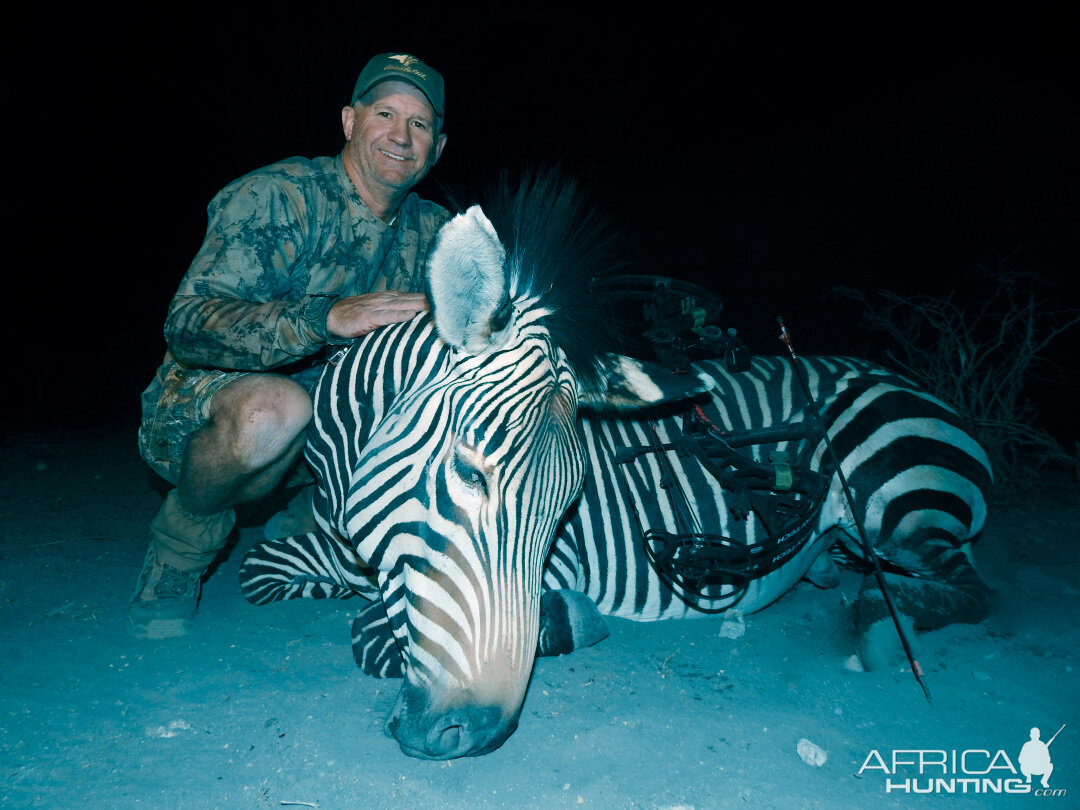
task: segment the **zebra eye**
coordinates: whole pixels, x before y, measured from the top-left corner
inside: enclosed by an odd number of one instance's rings
[[[465,485],[477,491],[486,496],[488,492],[488,482],[486,473],[482,468],[464,455],[459,449],[453,453],[452,469]]]

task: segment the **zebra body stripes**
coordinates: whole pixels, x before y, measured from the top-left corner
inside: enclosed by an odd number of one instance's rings
[[[373,332],[328,366],[318,387],[306,456],[316,473],[315,512],[319,533],[261,543],[246,557],[240,578],[245,597],[258,604],[285,598],[363,596],[371,601],[354,623],[354,655],[367,673],[406,676],[387,728],[409,755],[435,759],[480,754],[497,748],[515,727],[535,655],[567,652],[605,637],[602,614],[649,620],[704,615],[674,594],[643,554],[642,528],[678,531],[676,509],[658,486],[666,470],[691,497],[697,527],[749,547],[769,533],[752,511],[733,509],[719,482],[685,453],[663,450],[620,460],[623,448],[678,442],[686,412],[670,405],[699,397],[711,422],[731,432],[807,421],[809,415],[787,361],[757,357],[747,372],[728,372],[720,363],[698,362],[692,375],[674,375],[604,351],[598,335],[587,334],[593,317],[586,283],[599,268],[592,226],[569,188],[549,177],[504,192],[484,213],[475,207],[451,221],[441,233],[428,271],[434,313]],[[919,626],[933,627],[957,620],[978,620],[986,608],[986,591],[967,557],[967,546],[982,527],[991,480],[985,455],[950,409],[894,374],[861,360],[810,357],[803,361],[867,528],[898,582],[898,602]],[[711,587],[705,608],[759,610],[790,588],[834,541],[859,557],[851,516],[819,437],[758,445],[748,452],[764,464],[775,449],[831,478],[808,543],[774,570],[746,583],[735,576]],[[855,616],[863,630],[887,618],[873,592],[865,589]]]
[[[804,358],[816,399],[822,404],[833,443],[841,451],[845,475],[858,496],[859,516],[875,538],[878,555],[914,577],[933,577],[947,559],[968,553],[968,542],[983,526],[991,481],[985,453],[965,431],[957,414],[903,379],[857,358]],[[675,515],[659,487],[662,471],[654,458],[640,457],[631,471],[617,460],[619,448],[647,444],[652,430],[665,445],[676,442],[683,429],[683,416],[641,420],[632,416],[585,417],[581,420],[580,433],[589,463],[584,490],[555,541],[545,577],[545,586],[584,591],[604,614],[644,621],[708,615],[677,597],[648,562],[643,551],[642,526],[675,531]],[[696,371],[710,380],[709,417],[732,433],[777,425],[797,425],[811,418],[788,361],[779,357],[758,357],[746,372],[727,372],[719,362],[698,362]],[[745,592],[733,586],[726,597],[702,606],[713,609],[736,605],[745,613],[762,609],[788,590],[831,542],[842,542],[853,557],[861,557],[856,527],[837,477],[833,475],[810,542],[777,570],[746,583]],[[667,460],[685,492],[693,493],[694,516],[703,530],[718,530],[734,542],[748,546],[761,541],[766,530],[761,521],[734,516],[718,481],[691,457],[668,451]],[[816,470],[832,473],[823,438],[753,446],[753,459],[766,464],[772,451],[782,450]]]

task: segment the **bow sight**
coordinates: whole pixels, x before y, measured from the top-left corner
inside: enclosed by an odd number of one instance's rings
[[[590,288],[604,304],[618,334],[623,353],[641,357],[643,351],[650,350],[659,362],[676,373],[688,371],[691,361],[704,357],[721,358],[729,371],[740,371],[748,368],[750,353],[733,328],[723,329],[716,323],[722,311],[722,302],[718,296],[693,283],[656,275],[617,275],[594,279]]]

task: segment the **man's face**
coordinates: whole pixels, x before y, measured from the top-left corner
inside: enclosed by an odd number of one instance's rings
[[[358,180],[371,193],[378,194],[393,191],[402,192],[412,188],[425,176],[441,154],[447,136],[438,133],[435,114],[427,99],[417,88],[405,82],[387,81],[375,86],[369,96],[370,105],[357,104],[343,109],[342,119],[346,140],[344,158],[354,182]]]

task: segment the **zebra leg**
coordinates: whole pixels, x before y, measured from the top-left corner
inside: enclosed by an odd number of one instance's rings
[[[586,595],[578,591],[566,589],[556,589],[543,592],[540,608],[540,627],[537,656],[552,656],[570,653],[574,650],[595,644],[609,635],[609,630],[595,603]]]
[[[911,637],[911,630],[935,630],[952,623],[978,623],[988,615],[990,591],[962,552],[955,550],[947,555],[946,565],[938,568],[935,579],[924,579],[888,573],[884,576],[895,606]],[[858,639],[859,654],[864,667],[868,670],[900,662],[905,656],[883,596],[874,576],[866,576],[855,604],[855,623]]]
[[[239,573],[241,591],[248,601],[258,605],[294,598],[326,598],[343,599],[358,595],[371,597],[377,594],[377,588],[352,548],[320,533],[307,534],[259,543],[247,553]]]
[[[396,678],[403,677],[405,673],[405,662],[392,631],[391,625],[381,598],[377,597],[358,613],[352,624],[352,647],[355,662],[362,672],[370,676],[382,678]]]

